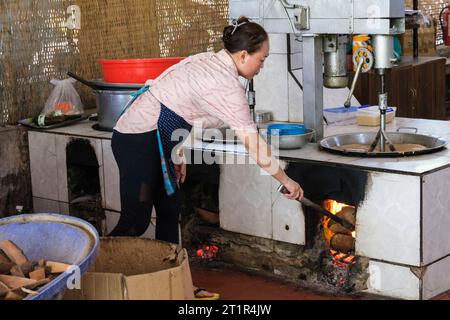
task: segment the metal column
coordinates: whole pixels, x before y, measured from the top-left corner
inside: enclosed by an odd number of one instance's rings
[[[304,123],[307,128],[316,130],[316,141],[322,140],[324,136],[323,115],[323,65],[322,42],[322,37],[308,33],[308,35],[303,35],[303,104]]]

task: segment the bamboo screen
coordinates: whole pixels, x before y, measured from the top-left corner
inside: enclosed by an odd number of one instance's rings
[[[67,71],[71,71],[87,79],[101,79],[101,70],[97,60],[102,59],[116,59],[185,56],[201,52],[220,49],[222,31],[228,20],[228,0],[72,0],[0,0],[0,124],[15,124],[18,120],[40,114],[53,87],[49,80],[66,78]],[[65,25],[70,16],[66,9],[71,5],[78,5],[81,10],[81,30],[69,30]],[[75,84],[86,107],[95,107],[95,101],[91,90],[84,85]]]

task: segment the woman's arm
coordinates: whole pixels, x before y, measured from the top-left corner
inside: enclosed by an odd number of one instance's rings
[[[284,171],[280,166],[278,161],[272,154],[271,148],[267,144],[263,138],[256,132],[240,130],[235,130],[236,134],[242,142],[252,158],[253,158],[260,167],[285,186],[285,188],[290,192],[284,196],[290,199],[301,199],[304,195],[304,191],[297,182],[288,177]]]

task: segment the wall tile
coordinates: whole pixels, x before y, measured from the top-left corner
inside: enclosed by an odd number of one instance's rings
[[[358,208],[357,217],[357,228],[356,251],[358,255],[376,259],[414,266],[420,266],[420,210],[421,204],[420,177],[416,176],[401,175],[386,173],[370,172],[368,184],[366,188],[366,198]]]
[[[423,299],[430,299],[435,297],[450,290],[450,257],[446,257],[446,258],[435,263],[427,267],[426,271],[424,275],[423,288]]]
[[[104,187],[105,195],[105,208],[110,210],[121,211],[120,190],[120,183],[119,170],[112,151],[111,146],[111,140],[102,140],[103,153],[104,161],[104,179],[105,183]]]
[[[271,192],[271,177],[261,173],[261,169],[255,164],[227,164],[221,166],[219,194],[220,220],[220,225],[224,230],[271,239],[272,239]],[[239,156],[241,161],[248,161],[248,156]]]
[[[59,201],[57,159],[56,152],[55,139],[54,135],[39,132],[29,131],[28,135],[29,139],[30,164],[32,184],[32,192],[34,197],[35,197],[57,201]]]
[[[272,205],[273,227],[273,239],[279,241],[301,245],[306,245],[305,224],[305,219],[301,204],[299,202],[287,199],[277,191],[280,183],[274,179],[271,179],[272,183]]]
[[[450,237],[449,233],[450,219],[450,168],[435,172],[424,177],[423,182],[423,252],[424,264],[429,264],[450,254]]]
[[[411,272],[410,268],[374,261],[370,261],[369,269],[370,277],[367,283],[369,293],[381,295],[395,298],[412,300],[416,300],[420,299],[420,282],[416,275]]]
[[[266,61],[265,66],[260,75],[255,78],[256,104],[256,110],[264,110],[273,112],[274,120],[277,121],[288,121],[289,117],[288,104],[288,88],[287,65],[286,55],[278,54],[272,54]]]

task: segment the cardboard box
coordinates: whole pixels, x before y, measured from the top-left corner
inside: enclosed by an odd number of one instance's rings
[[[153,240],[137,238],[102,238],[100,244],[100,252],[91,270],[82,277],[81,284],[81,290],[68,290],[64,299],[69,300],[190,300],[194,299],[192,279],[188,259],[187,251],[178,246]]]

